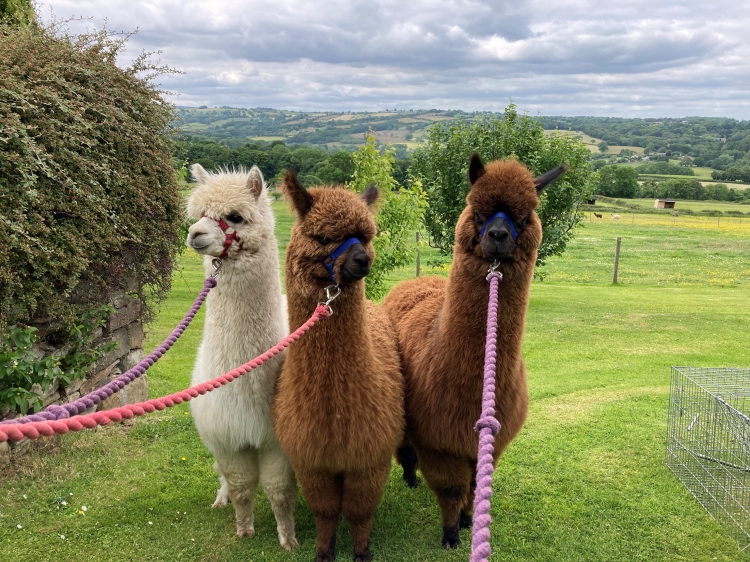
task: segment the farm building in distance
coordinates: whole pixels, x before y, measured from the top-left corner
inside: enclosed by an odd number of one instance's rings
[[[667,199],[656,199],[654,204],[654,208],[664,208],[666,209],[675,208],[675,204],[676,202],[675,200]]]

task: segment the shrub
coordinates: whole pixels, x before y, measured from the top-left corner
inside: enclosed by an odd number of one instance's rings
[[[0,24],[0,165],[0,263],[0,331],[11,325],[27,325],[42,318],[60,321],[69,327],[82,314],[106,302],[116,290],[123,289],[138,297],[147,312],[170,289],[172,262],[179,243],[182,204],[171,159],[172,145],[169,139],[174,108],[165,102],[150,80],[165,69],[155,68],[144,54],[125,70],[114,65],[125,40],[104,31],[74,37],[59,32],[59,27],[33,25],[17,28]]]

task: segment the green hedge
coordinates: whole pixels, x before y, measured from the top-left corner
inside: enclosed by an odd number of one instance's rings
[[[147,313],[170,288],[173,259],[179,244],[179,228],[182,218],[182,204],[171,160],[173,108],[150,81],[164,69],[153,68],[146,56],[139,57],[128,70],[117,67],[114,60],[125,42],[104,31],[76,37],[59,34],[54,27],[27,26],[19,29],[0,24],[0,241],[0,330],[46,318],[70,323],[77,316],[107,301],[116,290],[125,289],[143,302]]]

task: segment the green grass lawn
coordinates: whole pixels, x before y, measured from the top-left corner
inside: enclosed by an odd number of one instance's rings
[[[676,226],[651,215],[636,215],[634,222],[603,220],[585,224],[565,255],[549,261],[545,281],[533,283],[524,343],[531,399],[529,419],[516,440],[509,446],[494,476],[492,561],[750,561],[750,553],[741,552],[729,533],[715,523],[664,465],[670,365],[746,366],[750,365],[750,266],[747,231],[679,221]],[[298,551],[286,554],[278,545],[272,513],[262,493],[256,504],[256,538],[238,539],[234,534],[233,508],[210,510],[217,486],[211,458],[196,434],[187,404],[114,426],[50,439],[3,471],[0,481],[0,560],[19,561],[129,560],[308,561],[314,560],[315,522],[300,494],[296,511]],[[376,516],[371,542],[376,561],[468,561],[471,535],[463,531],[461,549],[451,553],[440,549],[441,531],[437,504],[427,489],[406,490],[395,467]],[[200,259],[190,251],[182,255],[171,293],[149,333],[146,348],[152,350],[186,312],[203,283]],[[202,311],[180,341],[149,373],[150,394],[155,397],[187,386],[202,326]],[[610,285],[615,236],[623,236],[619,286]],[[286,243],[291,219],[283,204],[277,204],[280,253]],[[351,559],[351,543],[345,523],[339,531],[339,560]],[[413,276],[413,267],[393,275],[393,280]],[[432,269],[445,274],[446,266]]]

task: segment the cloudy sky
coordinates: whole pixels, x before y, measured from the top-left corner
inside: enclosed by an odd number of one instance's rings
[[[121,64],[144,50],[162,52],[160,61],[185,73],[161,78],[162,87],[179,94],[171,99],[180,106],[220,105],[330,111],[426,108],[501,111],[512,97],[520,110],[545,115],[588,115],[638,117],[721,116],[750,120],[750,3],[746,0],[618,0],[324,0],[232,0],[220,1],[164,0],[40,0],[42,17],[91,16],[87,26],[139,31],[130,40]]]

